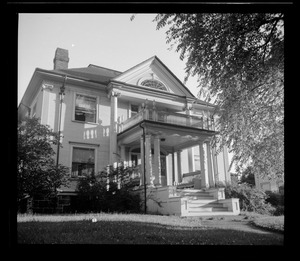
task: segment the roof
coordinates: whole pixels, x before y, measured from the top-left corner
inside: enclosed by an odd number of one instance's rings
[[[55,70],[51,70],[51,72],[63,73],[68,76],[73,76],[83,78],[90,80],[104,83],[108,83],[110,79],[111,79],[121,74],[121,72],[114,70],[94,65],[91,64],[87,67],[79,68],[61,69]]]

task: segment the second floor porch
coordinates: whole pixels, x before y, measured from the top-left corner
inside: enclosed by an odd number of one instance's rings
[[[125,120],[120,117],[118,119],[116,128],[118,133],[120,133],[145,120],[151,121],[171,124],[176,126],[176,125],[195,128],[204,130],[215,131],[215,121],[213,113],[211,111],[205,110],[192,111],[190,108],[180,111],[171,110],[167,108],[157,107],[154,101],[149,103],[147,100],[141,104],[138,111],[132,113],[131,117]]]

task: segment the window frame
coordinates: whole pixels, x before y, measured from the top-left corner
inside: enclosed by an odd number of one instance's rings
[[[130,103],[130,118],[139,113],[140,110],[139,105]],[[136,107],[137,109],[137,111],[136,112],[132,110],[132,107]]]
[[[91,149],[95,150],[94,151],[94,172],[96,175],[97,163],[97,150],[98,152],[97,146],[99,145],[87,145],[73,142],[75,143],[71,144],[70,145],[70,177],[73,178],[81,178],[86,176],[82,175],[72,176],[72,172],[73,158],[73,154],[74,148]]]
[[[32,107],[31,112],[31,118],[35,117],[37,112],[36,108],[37,110],[37,100]]]
[[[89,94],[78,92],[74,92],[73,99],[73,104],[72,117],[72,121],[79,123],[88,124],[93,124],[98,125],[99,123],[99,118],[98,120],[99,114],[98,110],[99,104],[99,97],[95,95],[91,95]],[[95,122],[84,121],[76,120],[75,117],[76,103],[76,99],[77,95],[81,95],[86,97],[95,98],[96,98],[96,118]]]

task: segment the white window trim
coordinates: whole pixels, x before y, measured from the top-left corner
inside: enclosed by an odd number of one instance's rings
[[[74,146],[76,148],[93,149],[94,149],[95,156],[94,167],[94,173],[97,174],[96,169],[97,171],[97,163],[98,163],[97,159],[98,151],[97,147],[99,147],[99,145],[95,144],[96,145],[72,142],[72,145],[70,142],[70,173],[70,177],[72,177],[72,168],[73,154],[73,150]],[[82,176],[78,176],[76,178],[80,177]]]
[[[36,100],[33,104],[32,108],[31,109],[31,116],[32,118],[36,116],[37,112],[37,102]],[[34,109],[35,106],[35,112],[34,112],[33,108]]]
[[[78,92],[74,92],[73,97],[72,115],[72,121],[75,122],[85,124],[91,124],[98,125],[99,123],[99,97],[95,95],[92,95],[84,93]],[[75,120],[75,109],[76,99],[76,95],[80,95],[88,97],[96,98],[96,122],[91,122],[81,121]]]

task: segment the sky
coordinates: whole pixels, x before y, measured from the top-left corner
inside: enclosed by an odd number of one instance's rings
[[[117,14],[51,14],[44,13],[24,14],[20,13],[19,17],[18,40],[18,106],[36,68],[40,68],[48,70],[53,70],[53,60],[56,48],[58,47],[69,50],[69,68],[75,68],[86,67],[90,64],[96,65],[120,71],[124,71],[149,58],[155,55],[183,82],[185,75],[185,61],[181,61],[175,49],[169,50],[170,45],[166,43],[166,35],[167,27],[156,31],[156,23],[152,21],[156,14],[137,14],[133,22],[129,18],[133,15],[129,13]],[[197,82],[196,78],[190,78],[186,85],[195,96],[197,96]]]

